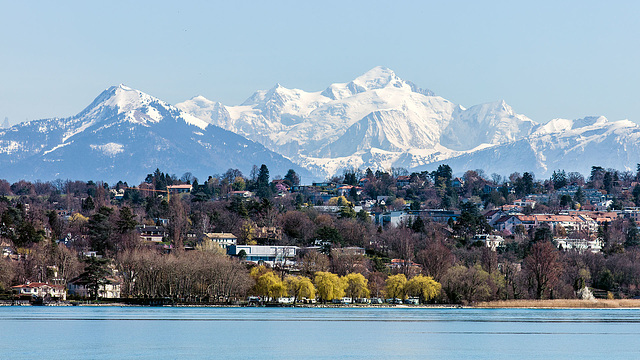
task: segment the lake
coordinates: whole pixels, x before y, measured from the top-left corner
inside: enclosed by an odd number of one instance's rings
[[[626,309],[607,310],[579,309],[562,310],[530,309],[320,308],[195,308],[145,307],[0,307],[0,359],[281,359],[631,359],[640,357],[640,310]]]

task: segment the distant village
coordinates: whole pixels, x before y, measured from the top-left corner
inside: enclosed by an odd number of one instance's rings
[[[295,170],[273,178],[264,164],[246,176],[237,168],[202,180],[187,172],[179,178],[158,169],[139,184],[109,184],[97,181],[0,182],[0,302],[7,304],[71,304],[77,302],[122,302],[134,304],[230,304],[253,305],[278,304],[416,304],[431,303],[466,304],[489,300],[583,298],[630,298],[639,296],[640,270],[640,173],[593,166],[589,176],[557,170],[549,179],[537,179],[531,173],[514,173],[507,177],[471,169],[457,178],[446,164],[431,172],[409,173],[405,169],[347,171],[324,182],[303,185]]]

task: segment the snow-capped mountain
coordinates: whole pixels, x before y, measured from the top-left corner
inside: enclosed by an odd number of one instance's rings
[[[578,120],[556,119],[542,125],[538,125],[530,136],[501,145],[475,151],[417,168],[416,170],[433,169],[443,162],[460,171],[471,169],[483,169],[490,173],[507,174],[528,171],[541,178],[546,178],[555,170],[575,171],[588,175],[592,166],[635,171],[636,164],[640,163],[640,126],[628,120],[610,121],[603,117],[587,117]]]
[[[32,180],[36,179],[49,180],[57,178],[84,179],[97,179],[111,182],[120,180],[139,181],[147,174],[159,168],[166,172],[178,175],[188,171],[201,176],[213,175],[234,167],[248,172],[253,165],[268,164],[272,174],[283,174],[292,167],[303,176],[308,175],[305,170],[260,145],[197,118],[145,93],[120,85],[105,90],[85,109],[73,117],[62,119],[55,118],[27,122],[0,131],[0,177],[11,180],[25,179]]]
[[[640,161],[640,126],[627,120],[612,122],[603,117],[589,117],[576,120],[556,119],[544,124],[537,124],[525,116],[518,114],[503,101],[463,107],[400,78],[390,69],[377,67],[349,82],[332,84],[323,90],[314,92],[286,88],[278,84],[269,90],[257,91],[240,106],[226,106],[199,96],[174,106],[141,92],[122,85],[107,89],[79,114],[70,118],[37,120],[0,130],[0,177],[10,180],[63,178],[137,181],[157,168],[178,175],[188,171],[200,176],[214,175],[235,167],[247,172],[253,165],[268,164],[272,175],[283,174],[291,167],[307,181],[317,180],[353,168],[388,169],[392,167],[403,167],[411,171],[431,170],[446,162],[457,173],[470,169],[482,169],[487,173],[507,174],[528,171],[545,178],[558,169],[588,173],[593,165],[633,170]]]
[[[270,90],[256,92],[240,106],[227,106],[197,97],[175,106],[205,121],[242,135],[286,156],[299,164],[314,170],[318,176],[332,175],[343,168],[368,166],[377,169],[392,166],[415,166],[458,155],[462,151],[501,144],[519,139],[531,132],[535,123],[525,116],[516,114],[504,101],[480,105],[466,109],[400,78],[390,69],[377,67],[347,83],[330,84],[324,91],[308,92],[297,89],[288,89],[278,84]]]

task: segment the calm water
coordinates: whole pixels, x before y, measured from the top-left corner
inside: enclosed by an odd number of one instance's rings
[[[640,310],[413,309],[314,309],[292,308],[189,308],[109,307],[0,307],[0,359],[312,359],[640,359]]]

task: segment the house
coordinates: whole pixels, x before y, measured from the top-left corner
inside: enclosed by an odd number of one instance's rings
[[[515,228],[519,225],[523,225],[523,222],[515,215],[505,215],[494,221],[493,226],[495,230],[511,233],[514,233]]]
[[[232,191],[227,194],[227,198],[238,197],[245,198],[249,198],[253,197],[253,193],[249,191]]]
[[[392,212],[387,212],[372,214],[376,225],[384,226],[391,225],[396,227],[402,223],[407,223],[416,219],[418,215],[414,214],[410,214],[404,211],[390,211]]]
[[[124,196],[125,192],[125,190],[123,189],[117,189],[119,190],[114,189],[110,189],[110,193],[112,197],[113,196],[115,200],[122,200]]]
[[[498,247],[500,247],[504,246],[504,241],[503,237],[498,235],[482,234],[476,234],[473,238],[474,241],[479,241],[483,243],[485,247],[489,248],[493,251],[496,251]]]
[[[500,218],[505,215],[505,213],[498,209],[494,209],[486,212],[484,214],[485,219],[489,225],[493,226],[496,220]]]
[[[619,216],[625,219],[633,219],[636,223],[640,223],[640,208],[634,207],[628,207],[623,210],[619,212]]]
[[[399,269],[407,268],[409,273],[412,274],[419,274],[421,270],[422,269],[420,265],[414,262],[409,260],[399,259],[391,259],[391,261],[388,267],[393,270],[401,270]]]
[[[388,200],[389,196],[384,196],[380,195],[376,197],[376,201],[379,205],[383,206],[386,205],[386,201]]]
[[[587,216],[542,214],[534,214],[532,215],[511,215],[498,219],[495,223],[494,227],[496,230],[513,232],[516,226],[522,225],[526,231],[544,224],[548,226],[553,232],[560,227],[569,232],[574,231],[584,231],[593,232],[597,231],[598,225],[594,220]]]
[[[192,189],[192,185],[190,184],[183,184],[179,185],[171,185],[167,186],[167,191],[173,194],[188,193],[190,193]]]
[[[458,177],[455,177],[451,182],[451,186],[454,188],[462,188],[464,185],[464,180]]]
[[[237,238],[234,234],[230,233],[206,233],[200,238],[200,242],[213,242],[215,243],[224,249],[226,249],[230,246],[237,244]]]
[[[402,188],[410,184],[411,180],[411,177],[409,176],[404,175],[402,176],[398,176],[396,179],[396,185],[398,188]]]
[[[290,265],[295,263],[295,259],[299,249],[297,246],[275,246],[253,245],[232,245],[227,248],[227,254],[231,256],[243,256],[244,260],[255,263],[260,264],[264,263],[274,267],[275,264]]]
[[[532,209],[534,209],[536,204],[536,201],[531,199],[516,199],[512,204],[521,208],[524,208],[528,206]]]
[[[276,179],[271,182],[273,186],[279,194],[280,193],[286,193],[291,191],[291,188],[287,182],[283,179]]]
[[[161,226],[138,225],[136,228],[142,241],[161,242],[167,235],[165,228]]]
[[[1,246],[0,249],[2,257],[9,257],[15,253],[13,249],[9,246]]]
[[[582,188],[581,190],[585,198],[588,202],[593,204],[602,203],[608,200],[606,195],[600,190],[596,189],[586,189]],[[556,198],[559,199],[564,195],[568,195],[573,198],[580,187],[575,185],[571,185],[563,187],[557,190],[555,194]]]
[[[16,297],[29,297],[32,299],[43,299],[66,300],[66,290],[65,286],[61,285],[54,285],[46,283],[36,282],[27,283],[22,285],[13,286],[12,289]]]
[[[294,185],[291,187],[291,191],[294,192],[307,192],[312,190],[312,187],[307,185]]]
[[[96,252],[98,251],[82,251],[80,254],[81,257],[96,258],[101,258],[104,257]]]
[[[92,296],[91,291],[89,288],[90,281],[85,273],[71,280],[67,285],[69,294],[72,295],[84,298],[88,298]],[[98,289],[98,297],[112,299],[121,297],[121,283],[118,279],[111,277],[107,277],[102,285],[101,283]]]
[[[498,191],[499,189],[499,187],[497,186],[493,186],[486,184],[485,184],[483,188],[483,193],[485,194],[489,194],[495,191]]]
[[[416,215],[420,215],[432,221],[442,223],[447,223],[450,219],[456,222],[460,215],[459,211],[439,209],[423,209],[425,210],[413,211],[409,212]]]
[[[313,187],[320,188],[327,190],[335,189],[336,185],[335,183],[331,182],[313,182],[312,185]]]
[[[4,257],[8,257],[13,254],[15,253],[14,249],[12,248],[10,243],[6,241],[2,240],[0,240],[0,252],[3,258]]]
[[[341,209],[341,207],[340,206],[328,205],[317,205],[312,208],[315,210],[322,213],[338,213]]]
[[[503,205],[502,207],[501,205],[501,210],[509,214],[520,214],[522,210],[523,209],[519,206],[515,205]]]
[[[283,239],[282,238],[282,229],[275,227],[270,227],[265,226],[257,228],[257,229],[254,235],[255,239],[260,243],[269,243]]]
[[[339,196],[349,196],[351,193],[352,189],[356,188],[355,189],[357,195],[361,195],[363,189],[360,187],[349,185],[343,185],[339,187],[338,186],[337,191]]]
[[[615,220],[619,217],[624,217],[624,210],[620,212],[612,211],[600,211],[566,210],[561,213],[561,215],[565,215],[582,216],[587,217],[595,221],[599,225],[604,225],[605,223],[609,223]]]
[[[331,250],[333,254],[339,255],[360,256],[364,256],[366,252],[365,248],[352,246],[353,247],[333,248]]]
[[[561,239],[554,239],[555,244],[559,249],[568,250],[575,250],[581,253],[588,251],[594,253],[599,253],[602,249],[603,245],[601,240],[597,239],[593,240],[581,239],[559,238]]]
[[[323,204],[327,202],[333,197],[335,197],[333,195],[326,192],[313,192],[311,196],[312,201],[316,204],[321,203]]]

